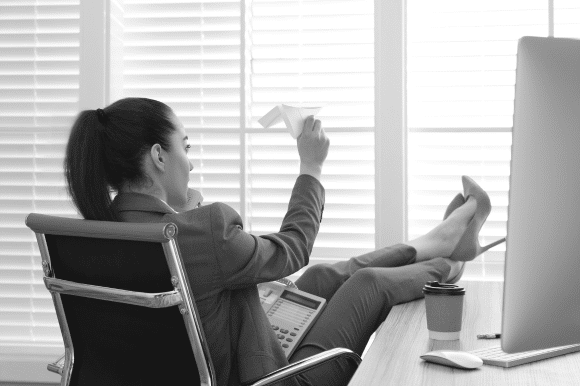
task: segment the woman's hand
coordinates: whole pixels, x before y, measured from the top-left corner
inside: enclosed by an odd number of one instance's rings
[[[321,121],[317,119],[315,120],[313,116],[309,116],[305,121],[302,133],[297,139],[297,143],[300,160],[300,174],[308,174],[320,180],[322,168],[324,162],[327,156],[330,142],[321,126]]]

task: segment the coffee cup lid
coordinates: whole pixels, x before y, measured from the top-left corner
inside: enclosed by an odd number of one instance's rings
[[[466,290],[462,287],[454,284],[440,283],[437,281],[428,281],[423,288],[423,293],[426,294],[452,295],[464,295]]]

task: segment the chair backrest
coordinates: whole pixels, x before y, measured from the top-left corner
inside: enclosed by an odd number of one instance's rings
[[[149,385],[172,384],[215,385],[215,374],[197,310],[187,281],[176,241],[177,227],[171,223],[150,223],[144,224],[109,222],[62,218],[32,213],[26,219],[27,226],[35,232],[41,255],[46,285],[52,295],[65,346],[65,361],[61,385]]]

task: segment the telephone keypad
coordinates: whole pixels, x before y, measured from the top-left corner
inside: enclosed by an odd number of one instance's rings
[[[315,310],[311,305],[314,302],[324,305],[324,299],[286,287],[275,283],[267,283],[258,285],[258,289],[262,308],[265,312],[276,337],[287,356],[292,353],[296,345],[310,325],[320,312],[322,308],[319,304]],[[291,293],[282,297],[283,292],[288,291]]]

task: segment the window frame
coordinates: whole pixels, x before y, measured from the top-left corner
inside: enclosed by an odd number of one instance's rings
[[[407,241],[407,136],[406,111],[406,0],[387,1],[375,0],[375,146],[375,249]]]

